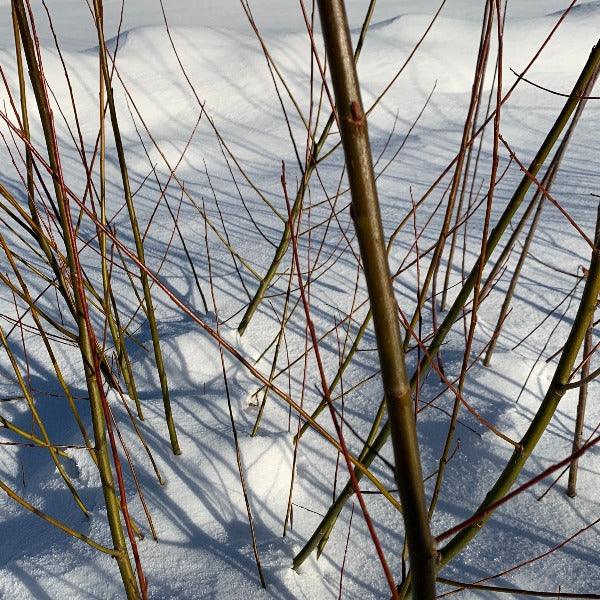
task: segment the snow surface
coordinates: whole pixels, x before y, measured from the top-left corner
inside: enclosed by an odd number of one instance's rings
[[[287,408],[270,395],[259,436],[248,436],[257,414],[252,395],[258,384],[241,366],[226,358],[227,375],[268,589],[259,587],[236,463],[218,346],[156,290],[162,340],[183,454],[175,459],[170,452],[148,329],[138,318],[131,353],[146,417],[141,426],[167,484],[159,485],[116,397],[110,399],[132,452],[158,534],[158,544],[148,536],[139,544],[152,598],[336,598],[352,505],[347,505],[320,560],[311,557],[298,573],[291,570],[291,559],[314,530],[330,501],[337,454],[311,431],[301,442],[296,469],[293,528],[282,538],[293,456]],[[262,52],[236,0],[171,0],[165,3],[176,47],[210,117],[260,190],[285,211],[279,180],[281,159],[286,161],[290,188],[298,176],[293,150]],[[399,146],[435,84],[433,98],[399,156],[378,180],[385,224],[390,233],[410,207],[410,191],[418,198],[457,151],[473,73],[483,1],[450,0],[414,60],[369,119],[374,154],[385,164]],[[545,262],[528,261],[491,368],[473,367],[464,395],[481,414],[514,440],[522,434],[546,390],[555,365],[544,360],[560,348],[577,306],[581,285],[562,323],[556,325],[566,303],[516,350],[511,348],[563,299],[576,280],[545,265],[556,265],[573,276],[589,259],[589,249],[556,209],[547,207],[531,253]],[[118,598],[123,593],[114,561],[72,540],[4,497],[0,498],[0,598]],[[542,553],[600,517],[598,448],[582,458],[577,499],[566,498],[563,479],[539,503],[536,499],[553,479],[544,481],[499,510],[476,539],[443,574],[472,582]],[[158,2],[126,0],[117,66],[145,122],[172,165],[177,163],[201,111],[181,73],[164,27]],[[93,517],[88,520],[79,512],[43,450],[4,445],[0,457],[0,476],[37,506],[100,541],[110,544],[97,473],[86,452],[73,450],[68,468]],[[262,274],[274,252],[257,231],[240,202],[227,162],[205,117],[176,172],[188,190],[237,249]],[[460,450],[450,463],[433,528],[437,534],[472,514],[512,451],[464,410],[459,427]],[[433,0],[380,0],[359,66],[366,105],[376,98],[425,29],[438,3]],[[83,0],[53,0],[49,6],[75,92],[79,119],[89,154],[97,132],[97,59],[90,15]],[[600,592],[600,538],[598,528],[590,528],[557,552],[490,583],[531,589]],[[258,0],[251,5],[271,53],[305,111],[309,107],[310,47],[297,2]],[[588,193],[598,193],[600,109],[592,100],[587,107],[553,190],[573,216],[591,236],[597,203]],[[600,31],[600,1],[579,2],[528,76],[534,81],[568,93]],[[210,248],[218,310],[225,338],[250,359],[256,361],[279,329],[273,310],[264,305],[242,341],[234,332],[247,299],[228,253],[213,235]],[[313,316],[319,333],[330,329],[350,310],[357,266],[338,229],[329,234],[319,264],[326,275],[312,284]],[[508,67],[521,70],[556,21],[566,0],[510,0],[505,39],[505,87],[515,80]],[[564,100],[522,83],[502,112],[502,133],[528,163]],[[117,85],[121,122],[140,219],[145,226],[161,193],[148,165],[154,164],[163,186],[169,170],[141,128],[149,159],[140,143],[121,86]],[[44,351],[35,337],[25,332],[31,384],[53,440],[66,444],[80,442]],[[355,508],[343,579],[343,598],[387,598],[386,585],[360,512]],[[570,453],[577,395],[569,392],[519,480],[523,482]],[[444,440],[452,397],[448,394],[418,417],[425,474],[435,471]],[[172,182],[167,197],[173,210],[180,206],[180,227],[208,293],[203,220]],[[177,236],[160,270],[170,289],[202,315],[201,300]],[[402,518],[383,499],[369,494],[368,503],[393,571],[400,574]],[[67,88],[41,3],[34,1],[47,76],[68,122],[74,123]],[[382,393],[376,378],[346,396],[345,411],[354,428],[364,436]],[[146,253],[149,266],[158,270],[173,234],[173,222],[163,202],[147,234]],[[271,241],[277,241],[282,225],[233,169],[251,214]],[[16,81],[8,0],[0,0],[0,63],[13,87]],[[67,181],[77,191],[86,183],[66,126],[57,115]],[[343,382],[346,388],[373,372],[377,361],[371,332]],[[57,344],[62,366],[79,396],[85,396],[76,348]],[[487,342],[497,319],[499,291],[482,306],[475,350]],[[461,325],[442,350],[447,373],[461,369]],[[291,359],[304,348],[304,320],[299,310],[285,340]],[[327,193],[335,194],[342,161],[339,151],[321,168]],[[414,302],[415,268],[397,282],[398,298],[408,314]],[[31,418],[22,402],[2,402],[0,414],[27,429]],[[109,158],[111,215],[122,207],[116,159]],[[120,303],[126,313],[136,308],[125,273],[114,272]],[[600,420],[597,384],[590,387],[585,438]],[[496,217],[520,174],[513,167],[497,189]],[[5,148],[0,149],[1,181],[16,190],[19,184]],[[120,1],[105,0],[107,38],[116,35]],[[312,363],[304,402],[310,410],[319,401],[317,371]],[[396,268],[414,241],[411,228],[405,228],[391,259]],[[329,377],[335,372],[338,360],[335,336],[322,345]],[[278,383],[296,395],[302,382],[302,362]],[[482,216],[468,227],[468,262],[478,250]],[[1,364],[0,397],[16,392],[9,364]],[[358,27],[367,1],[349,1],[352,27]],[[126,216],[122,210],[115,221],[119,237],[131,243]],[[148,534],[139,500],[130,486],[131,510]],[[0,314],[14,311],[13,298],[5,288],[0,294]],[[302,151],[302,126],[287,100],[292,127]],[[324,231],[315,229],[309,250],[314,261]],[[392,488],[393,477],[382,461],[373,469]],[[436,237],[437,217],[420,242],[424,248]],[[91,275],[99,272],[95,255],[83,253]],[[421,393],[432,398],[442,387],[432,380]],[[558,327],[542,360],[536,360],[552,328]],[[419,217],[421,226],[439,198],[437,194]],[[488,598],[490,593],[462,591],[462,598]],[[323,190],[314,182],[312,202],[324,200]],[[358,451],[361,442],[346,431],[351,450]],[[280,278],[274,290],[285,293],[287,277]],[[282,294],[269,298],[281,313]],[[341,252],[344,258],[333,265],[327,256]],[[94,237],[93,227],[85,223],[83,237]],[[483,160],[488,167],[491,149],[484,144]],[[337,490],[347,478],[340,464]],[[308,242],[302,239],[302,260],[307,261]],[[253,291],[256,282],[245,274],[244,283]],[[269,361],[262,359],[257,366],[268,374]],[[33,139],[40,140],[41,130],[33,125]],[[15,333],[14,350],[24,358]],[[331,427],[325,412],[320,423]],[[88,417],[84,399],[79,408]]]

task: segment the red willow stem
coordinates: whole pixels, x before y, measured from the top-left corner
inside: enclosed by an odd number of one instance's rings
[[[466,303],[473,289],[478,267],[476,263],[449,311],[429,344],[431,358],[435,356]],[[295,558],[293,562],[297,565],[302,563],[327,535],[332,528],[344,504],[351,495],[351,489],[348,484],[329,509],[309,540]],[[479,257],[478,261],[482,260],[487,261],[522,202],[524,196],[530,186],[530,180],[523,178],[494,228],[486,245],[488,256]],[[536,174],[565,125],[573,110],[577,101],[569,98],[539,149],[529,170]],[[376,454],[384,445],[391,433],[392,423],[388,421],[361,454],[362,462],[370,465]],[[600,57],[600,50],[594,48],[575,85],[574,94],[586,85],[592,71]],[[524,72],[528,70],[538,57],[571,8],[577,2],[574,0],[560,18],[528,64]],[[430,187],[423,197],[416,204],[417,208],[428,197],[455,162],[456,157]],[[408,219],[408,215],[390,237],[390,246]],[[431,366],[429,358],[425,357],[421,363],[421,374]],[[501,100],[505,102],[517,85],[513,85]],[[474,135],[478,135],[493,117],[489,117]],[[460,536],[466,540],[460,542],[460,547],[467,543],[466,536]],[[441,559],[447,562],[450,558],[444,554]],[[458,548],[459,542],[451,544],[453,548]],[[390,314],[395,313],[395,309],[390,309]]]
[[[85,375],[91,402],[96,450],[109,522],[115,548],[119,553],[118,561],[128,599],[146,596],[146,584],[128,511],[122,472],[110,419],[110,411],[103,386],[96,336],[91,322],[84,284],[84,277],[77,249],[77,241],[72,219],[68,193],[62,170],[60,154],[53,115],[48,95],[38,39],[29,0],[14,0],[13,4],[17,17],[31,81],[39,111],[49,160],[49,171],[52,175],[69,269],[70,280],[79,332],[79,345],[84,365]],[[120,496],[120,503],[136,564],[139,583],[139,590],[135,581],[128,554],[116,501],[111,469],[106,446],[105,432],[108,431],[113,459],[115,466]]]
[[[122,254],[141,270],[144,270],[157,287],[185,314],[189,317],[210,336],[221,345],[261,383],[270,389],[283,400],[314,428],[316,432],[339,450],[339,443],[321,426],[288,394],[274,384],[256,368],[252,362],[217,332],[204,320],[198,316],[194,309],[181,300],[161,279],[158,274],[139,261],[135,253],[119,240],[113,231],[99,222],[96,216],[68,186],[63,180],[64,188],[69,197],[79,206],[92,221],[107,237]],[[374,482],[379,481],[361,463],[358,459],[351,456],[351,460],[362,475],[366,475]],[[32,152],[40,163],[49,173],[53,172],[51,167],[34,147],[30,145]],[[5,121],[9,127],[15,128],[9,121]]]
[[[577,599],[600,600],[600,594],[588,593],[581,593],[561,592],[559,587],[558,592],[552,591],[545,591],[485,585],[465,583],[442,577],[438,577],[438,581],[447,585],[457,586],[461,589],[457,590],[470,589],[509,594],[513,595],[537,597],[539,598],[566,599]]]
[[[453,536],[457,533],[467,528],[484,520],[498,508],[510,500],[528,489],[551,474],[574,461],[580,457],[600,441],[600,436],[597,436],[566,458],[550,467],[504,496],[498,500],[488,505],[483,509],[474,514],[470,518],[440,534],[434,539],[438,543]]]
[[[594,250],[594,243],[573,218],[551,194],[541,181],[539,181],[525,166],[518,158],[503,136],[499,134],[499,139],[500,139],[512,158],[516,163],[527,178],[540,190],[544,197],[548,199],[563,215],[571,225],[585,241],[592,250]]]
[[[309,305],[301,273],[301,268],[298,251],[297,236],[294,225],[292,209],[287,192],[287,188],[285,176],[285,163],[282,162],[282,171],[281,180],[288,212],[293,255],[298,281],[299,289],[316,360],[321,382],[323,393],[330,411],[331,417],[350,476],[353,488],[360,505],[375,548],[378,555],[394,600],[399,598],[394,579],[388,565],[371,518],[369,513],[354,470],[346,444],[344,435],[331,399],[331,395],[319,349],[318,340],[314,324],[311,317]]]
[[[531,558],[522,561],[494,575],[488,576],[465,585],[479,585],[489,581],[500,577],[504,577],[508,574],[516,571],[548,556],[567,545],[574,539],[595,526],[600,523],[600,517],[568,537],[552,547],[548,550]],[[444,593],[439,596],[440,598],[452,595],[458,593],[464,589],[464,587],[459,589]]]

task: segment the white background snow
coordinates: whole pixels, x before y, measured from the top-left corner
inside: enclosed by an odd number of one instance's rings
[[[239,481],[217,345],[156,290],[157,307],[183,454],[174,458],[170,452],[152,357],[139,346],[130,348],[147,419],[141,427],[167,483],[160,487],[116,400],[112,403],[131,447],[159,537],[158,544],[148,537],[139,544],[152,598],[303,598],[313,600],[337,597],[352,503],[343,512],[325,553],[294,572],[290,562],[317,525],[330,500],[337,453],[311,431],[302,439],[297,466],[293,528],[282,538],[293,451],[287,408],[270,396],[259,436],[248,436],[257,413],[249,400],[258,383],[234,361],[227,358],[227,372],[268,589],[259,588]],[[261,48],[236,0],[164,0],[176,48],[209,116],[259,189],[285,212],[279,177],[281,160],[286,160],[289,186],[295,190],[299,170]],[[373,150],[385,165],[400,144],[435,84],[433,97],[402,151],[378,181],[386,231],[391,232],[410,208],[410,192],[418,198],[457,152],[473,76],[483,1],[450,0],[410,65],[369,119]],[[516,350],[510,349],[569,293],[580,265],[588,265],[590,250],[557,210],[548,205],[531,253],[571,276],[529,259],[491,368],[474,367],[464,396],[505,434],[518,439],[537,407],[555,368],[544,359],[559,349],[571,323],[581,287],[540,362],[536,358],[566,304]],[[122,593],[115,562],[62,534],[4,497],[0,497],[0,597],[9,599],[118,598]],[[565,477],[539,502],[535,500],[553,480],[544,481],[499,510],[475,540],[443,574],[469,582],[502,570],[545,551],[600,517],[598,449],[582,458],[577,499],[565,497]],[[172,165],[178,161],[201,111],[179,68],[156,0],[126,0],[117,66],[145,122]],[[274,249],[258,233],[240,202],[229,168],[207,120],[203,118],[176,173],[222,231],[219,208],[232,243],[260,274],[268,267]],[[84,451],[71,451],[74,482],[93,514],[88,522],[77,509],[43,450],[5,446],[0,453],[0,475],[35,505],[110,544],[96,470]],[[458,431],[462,447],[450,464],[432,529],[437,534],[472,514],[510,454],[510,448],[463,411]],[[432,0],[379,0],[359,66],[365,105],[378,96],[427,26],[438,4]],[[84,0],[51,0],[48,5],[75,91],[82,133],[90,149],[98,129],[96,38]],[[600,193],[600,103],[589,101],[553,191],[590,237],[593,233],[597,201],[589,192]],[[559,551],[491,583],[532,589],[600,592],[600,535],[593,526]],[[275,60],[304,110],[309,111],[310,47],[297,1],[259,0],[251,3],[255,19]],[[600,32],[600,1],[579,1],[528,76],[539,84],[568,93]],[[234,332],[247,299],[227,251],[212,237],[210,247],[219,315],[227,337],[250,359],[257,358],[277,333],[275,313],[265,304],[241,341]],[[502,111],[502,133],[526,164],[532,157],[565,100],[522,83]],[[505,39],[505,87],[527,62],[555,23],[567,0],[509,0]],[[149,164],[155,165],[163,186],[169,169],[141,127],[149,158],[141,146],[122,91],[117,83],[122,130],[126,143],[140,221],[146,225],[160,193]],[[358,507],[354,511],[343,581],[343,598],[387,598],[386,584]],[[357,265],[347,248],[342,259],[311,286],[313,317],[320,334],[330,329],[351,307]],[[65,408],[53,394],[59,390],[42,346],[31,335],[28,357],[33,389],[56,443],[78,443],[76,426],[60,416]],[[570,453],[577,394],[567,394],[520,479],[524,481]],[[177,237],[161,269],[161,278],[201,315],[201,300]],[[69,122],[73,122],[67,89],[42,4],[33,0],[44,54],[46,75]],[[375,494],[367,499],[394,573],[400,575],[401,516]],[[434,472],[445,437],[447,415],[428,409],[418,416],[425,475]],[[184,200],[178,221],[208,294],[204,224],[196,209]],[[346,398],[345,409],[353,425],[364,435],[381,397],[377,378]],[[173,220],[162,203],[147,236],[148,266],[158,269],[172,234]],[[233,170],[253,217],[270,240],[277,243],[282,225]],[[0,0],[0,63],[12,85],[16,83],[9,1]],[[57,117],[69,185],[80,192],[85,182],[64,121]],[[377,361],[371,332],[343,382],[346,388],[373,372]],[[499,291],[482,307],[475,351],[488,341],[497,317]],[[76,348],[57,345],[74,389],[84,396]],[[458,372],[462,358],[460,324],[442,352],[448,372]],[[396,281],[398,298],[408,314],[415,300],[415,269]],[[299,309],[287,338],[289,357],[295,358],[304,348],[304,322]],[[339,151],[323,166],[324,187],[333,195],[341,172],[342,157]],[[521,175],[514,165],[497,189],[495,217]],[[590,387],[585,438],[600,421],[597,385]],[[105,0],[106,38],[116,35],[121,2]],[[109,190],[113,215],[122,205],[116,161],[111,158]],[[3,402],[0,413],[25,427],[31,418],[20,403]],[[126,310],[136,306],[125,274],[115,273],[119,301]],[[391,260],[393,271],[413,243],[412,227],[405,228]],[[479,250],[482,216],[468,226],[468,260]],[[317,371],[311,362],[305,402],[310,409],[319,401]],[[17,184],[5,148],[0,149],[0,177],[4,183]],[[348,1],[351,26],[359,28],[367,1]],[[338,361],[334,335],[323,346],[330,378]],[[16,392],[7,363],[2,359],[0,396]],[[338,228],[327,237],[325,256],[344,244]],[[124,212],[114,220],[120,237],[131,243]],[[437,192],[418,215],[420,227],[440,198]],[[292,396],[301,388],[302,363],[292,370]],[[0,313],[13,311],[12,295],[0,291]],[[173,183],[166,194],[172,207],[179,207],[181,193]],[[131,487],[131,510],[143,525],[142,508]],[[374,470],[392,488],[393,476],[382,462]],[[324,231],[316,229],[310,244],[313,261]],[[140,341],[150,347],[149,329],[141,323],[136,329]],[[436,219],[421,241],[423,248],[436,238]],[[303,151],[300,119],[292,118],[292,126]],[[485,592],[461,591],[462,598],[487,598]],[[323,190],[315,182],[311,201],[324,200]],[[490,148],[484,144],[484,176],[489,170]],[[453,399],[447,395],[437,406],[449,411]],[[348,432],[350,447],[357,452],[362,444]],[[282,277],[273,291],[285,292],[288,278]],[[98,262],[89,255],[89,272],[98,274]],[[433,395],[442,388],[433,382],[422,393]],[[348,477],[339,466],[338,490]],[[306,262],[309,248],[304,238],[301,257]],[[245,283],[253,292],[256,282],[245,275]],[[330,417],[324,412],[320,422],[330,428]],[[282,295],[271,298],[281,311]],[[515,401],[527,377],[527,390]],[[267,360],[257,364],[267,374]]]

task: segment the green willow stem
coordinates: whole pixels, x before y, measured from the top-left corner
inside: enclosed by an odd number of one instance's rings
[[[53,366],[57,379],[66,398],[82,436],[86,447],[87,447],[93,460],[95,461],[95,455],[92,450],[92,445],[68,385],[67,384],[56,356],[36,310],[31,310],[31,315]],[[21,274],[15,262],[11,251],[3,236],[0,233],[0,244],[12,269],[16,276],[20,286],[29,306],[33,307],[34,303],[24,278]]]
[[[537,412],[527,430],[503,471],[475,513],[479,513],[508,493],[550,422],[560,401],[564,395],[576,360],[592,319],[600,290],[600,204],[597,211],[596,233],[589,271],[575,319],[552,380]],[[440,550],[439,565],[444,566],[466,546],[479,532],[492,513],[487,513],[481,521],[466,528],[459,532]]]
[[[74,314],[74,306],[68,290],[68,284],[55,255],[52,250],[52,246],[44,234],[38,210],[35,204],[34,193],[35,189],[33,177],[33,161],[30,143],[30,131],[27,100],[27,91],[22,53],[22,46],[20,36],[20,27],[16,9],[15,0],[11,2],[14,39],[15,45],[21,109],[21,125],[23,138],[26,148],[27,191],[27,199],[34,231],[40,232],[35,237],[57,279],[58,287],[70,310]]]
[[[395,463],[395,477],[403,509],[404,526],[411,565],[415,575],[414,600],[431,600],[435,598],[436,555],[427,514],[420,457],[410,387],[407,375],[396,300],[391,279],[373,166],[366,115],[363,108],[344,0],[319,0],[318,5],[335,98],[338,124],[340,131],[352,198],[351,211],[359,244],[372,312],[388,415],[391,429]]]
[[[572,449],[573,453],[577,452],[582,445],[585,416],[588,393],[588,385],[586,379],[590,374],[590,366],[591,354],[593,351],[593,326],[591,321],[586,332],[583,349],[584,364],[581,369],[581,377],[579,382],[581,385],[579,389],[575,428]],[[578,468],[579,460],[575,459],[571,464],[569,468],[567,491],[567,495],[573,499],[576,495]]]
[[[254,314],[260,305],[289,248],[291,232],[288,218],[285,222],[284,230],[271,264],[264,277],[260,280],[259,285],[242,318],[238,327],[238,334],[244,334]],[[319,156],[326,142],[335,120],[333,111],[329,116],[327,121],[318,140],[313,142],[309,152],[307,162],[300,185],[292,206],[291,217],[292,222],[295,222],[301,209],[305,194],[308,188],[311,177],[316,168],[319,161]],[[354,55],[354,62],[358,61],[375,7],[376,0],[371,0],[364,19]]]
[[[102,72],[120,169],[124,194],[135,244],[137,257],[141,264],[145,265],[144,247],[138,224],[136,212],[131,191],[124,149],[120,132],[113,91],[111,85],[111,77],[107,57],[103,26],[103,10],[101,0],[94,0],[94,8]],[[156,365],[160,383],[168,431],[172,450],[175,455],[181,454],[171,407],[167,378],[163,360],[155,312],[148,277],[146,272],[140,268],[140,279],[144,295],[145,311],[150,329]]]
[[[114,344],[121,373],[129,395],[134,402],[139,420],[144,420],[143,413],[126,345],[119,324],[119,318],[113,294],[109,269],[109,261],[107,255],[107,245],[106,236],[102,228],[98,228],[99,247],[101,258],[102,282],[104,291],[102,302],[104,311]],[[106,142],[105,111],[106,107],[104,71],[102,67],[102,58],[99,59],[99,83],[100,131],[99,138],[100,146],[99,151],[100,203],[100,222],[105,228],[107,224],[106,201]],[[113,305],[115,309],[113,315]]]
[[[541,216],[545,198],[541,190],[550,191],[568,146],[587,102],[585,97],[580,99],[569,126],[541,182],[541,187],[537,189],[531,202],[495,264],[488,277],[484,288],[490,287],[494,279],[501,269],[524,225],[529,213],[536,204],[537,207],[531,225],[525,239],[519,259],[515,268],[500,311],[495,329],[484,359],[484,365],[489,366],[500,332],[509,310],[513,294],[520,276],[521,270],[527,256]],[[599,73],[597,69],[590,79],[583,94],[587,97],[591,94]]]
[[[0,489],[6,493],[10,498],[27,510],[38,516],[50,524],[71,536],[82,541],[91,547],[99,551],[114,557],[118,557],[122,554],[120,552],[102,545],[80,532],[73,529],[61,521],[50,516],[38,509],[16,493],[8,486],[4,482],[0,481]]]
[[[129,557],[123,528],[120,518],[120,508],[116,493],[107,444],[104,402],[96,340],[89,318],[87,302],[68,198],[63,178],[59,152],[55,135],[54,123],[46,90],[44,76],[38,61],[35,42],[31,32],[27,12],[23,0],[14,0],[13,4],[16,14],[31,81],[42,125],[59,213],[73,295],[73,301],[79,333],[79,344],[90,402],[96,453],[110,530],[125,591],[128,600],[138,600],[140,593]]]
[[[524,175],[512,198],[508,203],[497,224],[491,232],[487,242],[485,255],[477,260],[463,286],[433,338],[426,353],[411,380],[411,389],[415,388],[417,372],[421,381],[427,373],[433,360],[455,321],[459,318],[462,310],[469,298],[474,286],[481,260],[486,264],[515,214],[522,203],[532,183],[530,176]],[[533,160],[528,170],[529,174],[535,176],[538,172],[567,124],[578,103],[579,99],[600,63],[600,45],[595,45],[568,99]],[[352,488],[348,483],[327,512],[317,529],[294,560],[294,564],[301,564],[333,527],[345,503],[352,495]],[[390,423],[387,421],[369,447],[364,447],[362,464],[368,468],[385,444],[390,434]]]
[[[41,447],[51,447],[51,445],[37,436],[19,427],[4,417],[0,415],[0,426],[5,428],[31,442],[35,445]],[[71,457],[62,449],[56,446],[52,446],[55,450],[57,455],[67,459]]]
[[[26,383],[13,353],[10,348],[2,327],[0,327],[0,343],[4,348],[7,353],[11,365],[19,386],[27,403],[34,422],[39,429],[45,446],[47,447],[53,461],[59,473],[77,505],[87,517],[90,513],[77,492],[64,468],[50,439],[43,421],[40,416],[33,398]]]

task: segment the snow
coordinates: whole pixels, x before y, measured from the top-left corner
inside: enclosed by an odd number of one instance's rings
[[[129,349],[145,415],[139,425],[166,483],[161,486],[116,394],[108,396],[130,450],[159,538],[153,542],[133,482],[128,480],[131,511],[147,536],[139,545],[151,598],[304,598],[314,600],[337,597],[352,503],[344,509],[323,556],[310,558],[296,574],[290,564],[330,504],[338,453],[311,431],[304,436],[298,450],[293,499],[293,527],[282,537],[292,471],[296,417],[270,393],[258,436],[250,436],[257,414],[255,393],[261,386],[237,361],[225,354],[227,379],[267,590],[260,589],[237,465],[218,344],[155,287],[154,295],[182,456],[171,455],[148,326],[138,315]],[[199,212],[204,205],[212,222],[260,274],[269,266],[273,251],[249,218],[249,213],[272,243],[278,241],[283,224],[245,181],[217,140],[205,115],[194,130],[201,109],[182,74],[165,29],[158,1],[126,0],[116,65],[131,97],[115,86],[138,214],[144,230],[161,194],[151,164],[162,187],[192,137],[176,174],[196,203],[195,207],[172,180],[166,195],[196,266],[211,311],[207,316],[169,212],[162,201],[146,237],[146,259],[173,292],[214,328],[217,319],[210,299],[204,224]],[[169,0],[165,5],[178,54],[213,123],[261,193],[285,213],[280,181],[281,159],[286,161],[290,192],[299,178],[294,152],[261,48],[236,0]],[[383,166],[397,149],[435,84],[432,99],[400,154],[378,181],[386,232],[390,233],[410,207],[410,191],[417,200],[457,152],[473,75],[483,3],[473,0],[450,0],[413,61],[369,119],[372,145]],[[547,265],[529,259],[491,367],[473,366],[464,393],[470,404],[512,440],[521,436],[538,407],[555,369],[545,358],[559,350],[573,318],[582,285],[560,324],[565,304],[517,349],[512,349],[572,288],[576,279],[548,268],[547,263],[575,275],[589,260],[589,248],[557,210],[547,205],[531,253]],[[118,598],[123,593],[115,561],[47,525],[3,495],[0,499],[0,597],[13,599]],[[442,574],[472,582],[540,554],[599,518],[599,448],[581,458],[577,498],[566,498],[564,476],[541,501],[536,500],[554,479],[550,477],[498,510],[476,539]],[[44,449],[4,445],[0,454],[0,478],[36,506],[104,544],[111,545],[97,471],[86,450],[72,449],[65,465],[92,516],[89,520],[78,510]],[[436,534],[472,515],[513,449],[463,410],[457,432],[461,447],[449,464],[433,526]],[[439,2],[432,0],[379,1],[359,66],[365,105],[375,100],[426,28]],[[49,7],[75,93],[79,121],[89,157],[98,128],[96,39],[84,0],[53,0]],[[280,326],[268,303],[261,308],[243,339],[235,331],[247,298],[228,252],[211,232],[209,246],[222,337],[268,376],[272,352],[261,358]],[[549,556],[489,583],[513,587],[600,593],[600,529],[592,527]],[[590,100],[552,191],[589,235],[593,234],[598,188],[600,107]],[[309,107],[310,47],[297,2],[258,0],[250,5],[270,51],[303,111]],[[600,2],[580,0],[527,77],[568,94],[600,31]],[[338,228],[333,229],[318,260],[325,275],[311,284],[313,317],[320,335],[332,328],[351,309],[357,266]],[[504,72],[506,89],[525,65],[555,23],[567,0],[510,0],[506,26]],[[502,112],[502,133],[525,163],[530,160],[565,100],[521,83]],[[52,440],[62,444],[82,443],[39,338],[24,332],[30,383]],[[357,504],[352,520],[343,578],[343,598],[387,598],[386,584]],[[570,454],[578,393],[568,392],[518,482],[523,482]],[[418,423],[425,475],[436,470],[454,397],[446,393],[435,406],[419,413]],[[367,502],[394,574],[400,573],[402,519],[381,496],[367,495]],[[62,69],[41,3],[34,2],[48,80],[70,125],[74,120]],[[345,413],[354,429],[365,436],[382,394],[376,377],[345,397]],[[83,417],[90,420],[77,349],[67,344],[54,345]],[[56,113],[67,182],[81,194],[86,177],[66,125]],[[8,0],[0,0],[0,63],[14,91],[17,84]],[[342,383],[346,390],[376,370],[375,340],[370,330]],[[481,310],[474,351],[488,342],[510,274],[506,275]],[[296,311],[281,352],[293,360],[303,352],[305,323],[301,307]],[[441,352],[447,374],[457,374],[462,360],[462,324],[458,324]],[[115,215],[123,204],[113,140],[108,138],[110,215]],[[118,305],[130,316],[137,306],[126,273],[114,268]],[[415,300],[416,269],[412,268],[395,283],[399,300],[409,315]],[[24,401],[0,402],[0,415],[29,430],[32,421]],[[338,151],[322,168],[323,186],[331,197],[337,189],[342,159]],[[276,383],[299,401],[303,372],[302,359]],[[316,364],[309,359],[304,405],[310,412],[320,401]],[[121,1],[105,0],[106,34],[115,49]],[[584,439],[600,420],[597,382],[590,387]],[[467,264],[479,250],[483,211],[468,225]],[[0,148],[1,181],[14,191],[20,184],[4,145]],[[498,188],[494,217],[498,215],[520,175],[514,166]],[[406,227],[390,259],[394,271],[414,241],[412,227]],[[19,394],[8,362],[2,360],[0,398]],[[330,378],[339,364],[335,335],[321,346]],[[288,97],[283,97],[301,155],[305,133]],[[288,277],[279,278],[269,300],[281,315]],[[124,209],[114,219],[119,238],[134,247]],[[367,2],[348,1],[352,28],[359,27]],[[13,296],[4,287],[0,293],[0,314],[14,314]],[[90,275],[100,276],[97,257],[91,250],[81,255]],[[436,238],[439,214],[419,242],[422,250]],[[380,460],[373,469],[386,485],[394,487],[390,471]],[[419,212],[417,227],[422,227],[439,198],[439,193]],[[315,228],[309,258],[315,261],[324,230]],[[432,378],[420,393],[430,399],[442,389]],[[18,330],[10,338],[23,368],[25,362]],[[326,197],[315,180],[311,200],[315,205]],[[310,213],[313,224],[329,214],[327,205]],[[358,453],[363,444],[346,429],[350,449]],[[461,598],[489,598],[487,592],[461,591]],[[340,460],[336,490],[348,480]],[[94,228],[84,220],[82,238],[94,238]],[[537,359],[553,327],[558,326],[542,359]],[[245,272],[244,283],[252,293],[257,282]],[[306,235],[300,244],[305,265],[309,251]],[[489,170],[490,147],[484,144],[482,159]],[[32,122],[33,139],[41,142],[41,128]],[[358,311],[350,340],[366,312]],[[319,422],[332,431],[329,416],[324,412]],[[240,188],[250,212],[242,208],[236,185]],[[342,252],[343,259],[334,264],[328,255]],[[19,440],[4,430],[3,440]],[[357,301],[366,298],[362,282]]]

